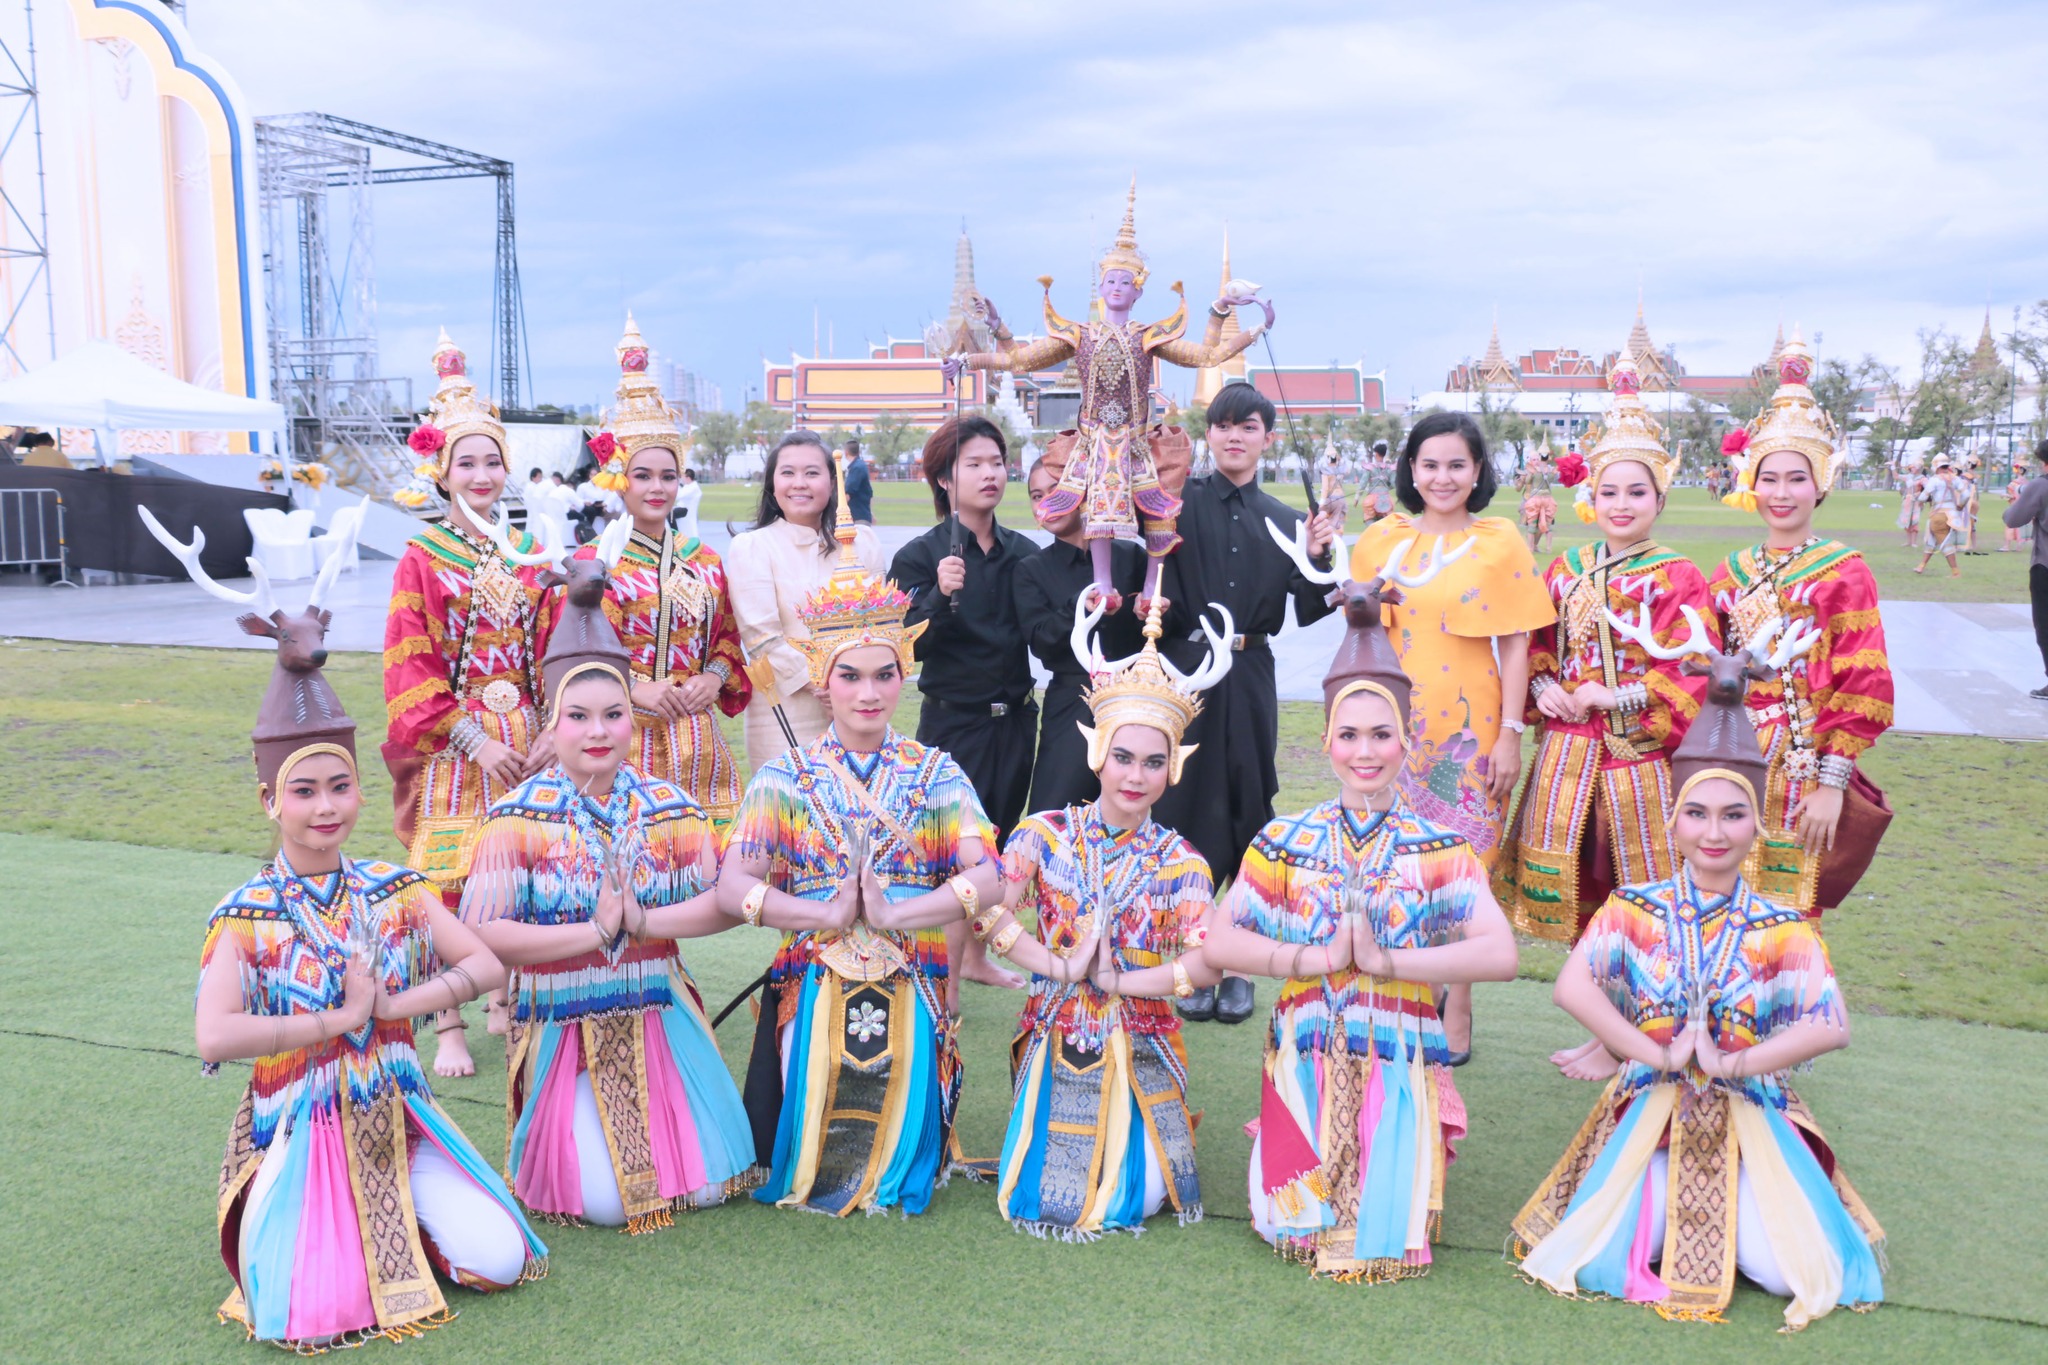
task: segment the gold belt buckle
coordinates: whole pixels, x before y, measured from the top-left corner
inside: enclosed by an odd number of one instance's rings
[[[480,693],[480,698],[487,709],[497,714],[504,715],[518,710],[520,705],[520,693],[516,685],[504,679],[497,679],[485,686]]]

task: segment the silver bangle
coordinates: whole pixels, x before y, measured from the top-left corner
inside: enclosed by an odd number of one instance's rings
[[[451,728],[449,739],[451,746],[466,756],[474,758],[483,745],[489,741],[489,737],[479,721],[472,716],[465,715]]]
[[[1544,674],[1532,678],[1530,685],[1532,697],[1539,698],[1561,686],[1559,680],[1553,675]]]
[[[717,676],[723,684],[730,682],[733,674],[731,666],[728,662],[722,659],[714,659],[707,663],[702,672]]]
[[[1649,700],[1647,687],[1645,683],[1638,681],[1624,684],[1615,690],[1616,707],[1622,714],[1631,715],[1646,709]]]
[[[1839,755],[1830,754],[1820,756],[1818,763],[1818,780],[1821,786],[1845,790],[1855,767],[1852,759]]]

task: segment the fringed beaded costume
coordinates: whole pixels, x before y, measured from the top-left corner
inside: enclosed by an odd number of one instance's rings
[[[745,1116],[694,984],[672,939],[636,941],[623,934],[616,944],[557,961],[515,968],[508,988],[513,1020],[507,1039],[509,1133],[507,1167],[521,1201],[537,1213],[560,1218],[600,1217],[587,1203],[583,1169],[601,1146],[617,1189],[617,1209],[599,1182],[605,1209],[638,1233],[669,1225],[674,1211],[718,1202],[750,1184],[755,1152]],[[636,902],[645,909],[681,903],[706,890],[715,874],[715,837],[701,809],[675,784],[646,778],[622,764],[606,800],[583,796],[559,765],[534,776],[494,806],[480,836],[464,899],[464,919],[473,924],[505,919],[536,925],[584,924],[593,918],[607,852],[624,843]]]
[[[1894,691],[1874,577],[1860,553],[1843,543],[1816,538],[1786,553],[1755,546],[1733,554],[1717,567],[1708,584],[1730,648],[1743,647],[1773,620],[1785,622],[1785,629],[1814,628],[1821,634],[1812,648],[1775,671],[1776,676],[1749,684],[1748,704],[1769,764],[1758,843],[1743,871],[1760,896],[1816,916],[1828,906],[1819,898],[1823,859],[1808,855],[1791,823],[1792,814],[1822,779],[1825,760],[1851,765],[1892,725]]]
[[[546,1248],[527,1226],[504,1182],[435,1101],[416,1055],[411,1020],[371,1020],[360,1029],[303,1049],[258,1058],[232,1125],[221,1173],[217,1219],[221,1253],[237,1286],[219,1312],[259,1339],[315,1347],[376,1334],[401,1336],[448,1321],[450,1314],[434,1272],[476,1289],[498,1289],[545,1273]],[[202,958],[202,973],[230,943],[239,958],[244,1013],[291,1017],[340,1007],[352,942],[374,944],[373,972],[391,994],[421,983],[439,970],[426,917],[435,889],[420,873],[390,863],[343,861],[339,872],[301,878],[280,855],[213,910]],[[497,1236],[497,1265],[471,1254],[480,1231]]]
[[[880,932],[860,920],[844,933],[785,933],[773,962],[747,1082],[747,1103],[759,1144],[772,1143],[772,1172],[756,1200],[837,1215],[896,1208],[921,1213],[950,1165],[951,1133],[961,1080],[960,1062],[943,998],[948,968],[943,931]],[[971,837],[992,848],[993,832],[969,782],[950,756],[891,731],[874,754],[851,753],[840,743],[834,726],[805,749],[786,751],[755,772],[729,840],[728,856],[768,860],[767,883],[785,893],[810,900],[830,900],[856,868],[856,843],[863,845],[893,900],[922,894],[960,872],[961,843]]]
[[[1167,999],[1106,995],[1089,980],[1065,984],[1034,975],[1012,1049],[1014,1098],[1000,1165],[999,1210],[1021,1229],[1066,1240],[1093,1240],[1105,1231],[1140,1229],[1146,1218],[1169,1203],[1182,1224],[1202,1218],[1193,1129],[1185,1102],[1187,1062],[1177,1015]],[[1207,866],[1185,838],[1149,820],[1136,830],[1112,830],[1093,803],[1025,817],[1007,843],[1004,876],[1019,887],[1016,911],[1033,916],[1038,941],[1062,957],[1096,933],[1110,941],[1118,971],[1152,968],[1203,943],[1203,918],[1213,891]]]
[[[1790,1300],[1784,1322],[1793,1330],[1839,1306],[1864,1307],[1882,1301],[1881,1229],[1838,1167],[1834,1151],[1781,1073],[1712,1081],[1693,1062],[1681,1076],[1629,1061],[1604,1091],[1585,1123],[1514,1222],[1524,1272],[1560,1294],[1595,1293],[1654,1305],[1664,1317],[1718,1319],[1730,1300],[1737,1270]],[[1622,1015],[1658,1043],[1669,1043],[1685,1025],[1692,997],[1704,997],[1715,1048],[1734,1055],[1805,1019],[1840,1019],[1844,1007],[1824,944],[1798,911],[1769,902],[1740,881],[1728,897],[1702,893],[1682,868],[1676,878],[1622,889],[1592,918],[1580,945],[1594,978]]]
[[[1522,932],[1569,943],[1613,887],[1670,876],[1676,868],[1667,825],[1672,790],[1669,757],[1698,708],[1704,681],[1684,674],[1677,660],[1653,658],[1640,642],[1615,630],[1607,613],[1634,622],[1647,612],[1650,635],[1663,647],[1674,647],[1687,636],[1686,607],[1705,625],[1710,643],[1719,644],[1704,578],[1690,561],[1665,547],[1648,543],[1616,557],[1599,544],[1571,548],[1552,562],[1544,577],[1560,619],[1533,632],[1530,660],[1532,696],[1554,686],[1572,692],[1585,682],[1602,685],[1626,701],[1621,707],[1590,711],[1582,722],[1549,718],[1531,705],[1527,719],[1542,726],[1542,740],[1508,829],[1513,836],[1496,868],[1496,895]]]
[[[722,674],[716,709],[729,717],[744,713],[752,694],[722,563],[716,552],[694,539],[684,541],[672,530],[658,542],[635,530],[609,578],[604,609],[632,657],[633,680],[681,681],[705,672]],[[675,721],[635,709],[631,762],[641,773],[680,785],[700,804],[720,831],[731,825],[743,791],[740,768],[712,712],[707,711]]]
[[[1444,1203],[1445,1172],[1466,1129],[1465,1108],[1448,1066],[1449,1051],[1429,986],[1347,970],[1324,977],[1286,981],[1272,1013],[1250,1172],[1250,1198],[1255,1227],[1282,1255],[1303,1262],[1317,1275],[1374,1282],[1426,1274]],[[1253,842],[1226,903],[1233,924],[1284,944],[1327,943],[1343,922],[1347,897],[1367,908],[1377,942],[1390,949],[1437,946],[1458,939],[1486,888],[1486,871],[1465,839],[1423,820],[1401,798],[1381,814],[1348,810],[1335,800],[1270,823]]]

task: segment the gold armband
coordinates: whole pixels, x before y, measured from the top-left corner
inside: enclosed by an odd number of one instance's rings
[[[991,951],[1000,956],[1006,956],[1024,931],[1020,923],[1014,921],[991,941],[988,946]]]
[[[741,917],[748,926],[761,927],[766,897],[770,889],[769,884],[763,880],[758,882],[744,897],[741,908]]]
[[[964,917],[971,921],[979,914],[979,892],[969,878],[963,874],[954,876],[948,880],[948,885],[959,901]]]
[[[970,930],[977,941],[985,943],[1000,921],[1005,909],[1000,904],[970,921]]]
[[[1180,961],[1176,959],[1172,964],[1172,970],[1174,983],[1173,994],[1177,999],[1186,999],[1193,995],[1194,987],[1187,971]]]

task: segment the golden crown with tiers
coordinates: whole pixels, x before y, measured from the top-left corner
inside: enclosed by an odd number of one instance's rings
[[[1078,597],[1070,642],[1077,658],[1089,672],[1092,687],[1083,695],[1096,723],[1093,727],[1076,723],[1087,744],[1089,769],[1099,772],[1107,761],[1111,739],[1125,725],[1148,726],[1164,734],[1170,747],[1169,783],[1178,783],[1187,757],[1199,747],[1180,742],[1202,708],[1200,694],[1219,680],[1231,669],[1234,619],[1222,604],[1210,604],[1222,618],[1222,631],[1213,630],[1205,614],[1198,623],[1209,644],[1209,657],[1191,674],[1183,674],[1157,651],[1165,600],[1152,598],[1143,631],[1145,643],[1140,652],[1117,662],[1104,659],[1093,635],[1108,606],[1098,591],[1091,588]]]
[[[1595,520],[1590,498],[1606,466],[1618,461],[1632,461],[1645,465],[1660,495],[1668,490],[1680,462],[1663,445],[1663,430],[1640,397],[1640,373],[1632,357],[1625,350],[1610,370],[1608,383],[1613,399],[1606,415],[1591,426],[1582,441],[1587,447],[1588,478],[1580,485],[1574,511],[1584,523]]]
[[[847,511],[845,488],[845,450],[832,452],[838,476],[839,504],[835,530],[841,562],[825,585],[799,603],[797,614],[807,628],[809,639],[791,641],[808,660],[810,685],[824,688],[836,657],[847,650],[872,645],[890,646],[905,671],[912,661],[912,647],[929,623],[906,624],[905,617],[913,602],[891,579],[859,566],[855,550],[856,528]]]
[[[600,441],[608,434],[612,439],[605,453],[603,466],[592,482],[613,491],[623,491],[627,481],[627,468],[635,452],[658,445],[675,453],[679,474],[683,464],[684,437],[676,415],[660,391],[659,383],[647,373],[651,354],[629,310],[622,338],[615,348],[621,373],[616,390],[616,404],[609,414]]]
[[[480,434],[492,437],[502,456],[506,447],[506,431],[495,403],[479,394],[467,373],[466,355],[455,345],[443,327],[432,359],[438,382],[425,419],[407,440],[411,449],[421,457],[412,482],[392,496],[399,505],[415,508],[431,503],[439,491],[435,486],[446,481],[456,443],[464,436]]]
[[[1764,458],[1771,454],[1791,452],[1805,457],[1821,495],[1827,494],[1847,460],[1847,453],[1839,449],[1839,433],[1835,421],[1818,403],[1808,384],[1814,369],[1812,353],[1796,329],[1778,358],[1780,383],[1764,410],[1740,431],[1724,441],[1723,447],[1736,473],[1734,488],[1722,501],[1752,513],[1756,509],[1755,476]]]
[[[1148,276],[1148,268],[1145,256],[1138,248],[1134,224],[1135,202],[1135,175],[1128,190],[1126,210],[1112,247],[1099,259],[1096,276],[1098,283],[1104,274],[1113,269],[1129,271],[1133,275],[1135,284],[1142,288]]]

